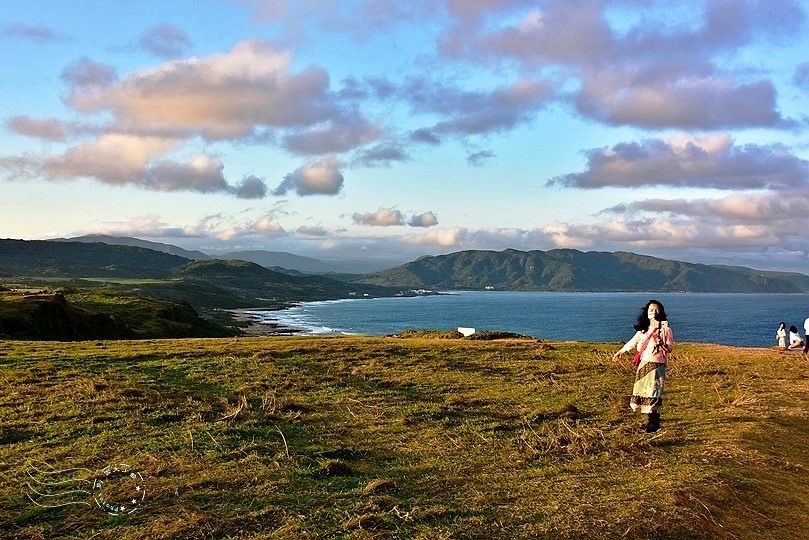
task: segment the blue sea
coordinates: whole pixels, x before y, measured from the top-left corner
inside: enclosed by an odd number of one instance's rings
[[[482,330],[513,332],[550,340],[571,340],[595,342],[625,342],[634,335],[633,325],[640,310],[647,301],[653,298],[663,303],[676,341],[711,343],[750,347],[767,347],[776,345],[775,332],[780,321],[797,326],[803,336],[803,320],[809,316],[809,295],[799,294],[616,293],[582,293],[471,291],[419,297],[369,298],[304,303],[289,309],[278,311],[252,311],[260,320],[277,322],[310,333],[380,335],[393,334],[408,328],[446,330],[464,326]]]

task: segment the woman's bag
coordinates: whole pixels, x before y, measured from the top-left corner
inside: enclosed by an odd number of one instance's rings
[[[648,344],[653,334],[653,330],[650,330],[648,335],[641,348],[635,355],[633,358],[633,366],[637,367],[639,364],[644,351]]]

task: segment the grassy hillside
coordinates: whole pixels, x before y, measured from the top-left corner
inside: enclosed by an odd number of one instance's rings
[[[140,247],[76,242],[32,241],[0,239],[0,277],[32,276],[43,277],[59,277],[67,279],[77,277],[147,278],[158,279],[170,277],[173,269],[189,261],[185,258]]]
[[[181,278],[208,282],[233,291],[238,291],[248,298],[252,296],[252,302],[235,307],[247,307],[259,305],[269,300],[286,301],[307,301],[345,298],[352,294],[376,296],[392,296],[400,289],[382,286],[353,284],[318,276],[296,276],[271,270],[254,263],[240,260],[191,261],[175,270],[175,275]]]
[[[479,290],[489,287],[501,290],[581,291],[658,291],[784,293],[809,292],[809,276],[793,273],[763,272],[741,267],[713,266],[673,261],[623,252],[585,252],[569,249],[545,251],[506,250],[501,252],[472,250],[432,257],[424,257],[410,263],[361,278],[358,282],[379,285],[434,289]]]
[[[0,342],[0,464],[0,529],[13,537],[123,539],[185,538],[528,539],[800,539],[809,528],[809,477],[804,457],[809,418],[809,389],[802,355],[771,350],[680,344],[670,368],[662,432],[650,436],[637,430],[640,419],[625,408],[633,373],[628,363],[614,365],[610,356],[618,345],[424,338],[297,337],[65,343]]]
[[[75,287],[106,286],[122,291],[143,295],[147,294],[168,300],[189,302],[195,309],[203,311],[215,308],[236,308],[269,306],[281,302],[346,298],[352,295],[391,296],[399,292],[402,288],[349,283],[320,276],[298,276],[271,270],[254,263],[236,260],[206,260],[196,261],[139,247],[77,242],[0,240],[0,282],[15,282],[40,283],[46,279],[53,287],[70,285]]]
[[[175,302],[103,289],[80,289],[67,288],[57,291],[0,291],[0,339],[81,340],[188,337],[221,337],[232,336],[238,332],[199,317],[192,307],[184,302]]]

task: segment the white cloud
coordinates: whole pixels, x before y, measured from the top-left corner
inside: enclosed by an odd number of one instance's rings
[[[780,146],[735,145],[729,135],[698,137],[681,135],[668,139],[648,139],[640,142],[620,143],[609,149],[590,150],[586,172],[569,174],[551,179],[548,184],[582,188],[599,188],[609,186],[630,187],[656,185],[666,185],[684,187],[708,187],[720,189],[778,189],[803,188],[809,185],[809,163]]]
[[[321,226],[301,226],[296,229],[297,233],[308,236],[323,237],[328,236],[329,232]]]
[[[358,116],[354,115],[348,118],[342,118],[338,121],[330,121],[303,131],[289,134],[284,138],[283,146],[292,152],[305,155],[318,155],[348,151],[376,140],[380,135],[380,129]]]
[[[81,177],[93,177],[110,184],[127,184],[142,181],[147,164],[153,159],[162,155],[177,146],[179,141],[156,137],[142,137],[119,134],[107,134],[94,141],[70,148],[61,156],[48,158],[41,160],[43,172],[49,177],[55,179],[71,179]]]
[[[34,26],[20,23],[16,23],[5,27],[0,34],[0,36],[7,38],[15,38],[27,40],[40,44],[61,43],[70,41],[70,38],[63,33],[49,27],[41,26]]]
[[[413,215],[407,223],[412,227],[422,227],[426,228],[434,226],[438,224],[438,220],[436,215],[432,211],[428,211],[421,214]]]
[[[719,68],[728,53],[760,38],[777,39],[798,34],[806,17],[800,5],[792,2],[779,3],[752,1],[721,2],[713,1],[697,2],[691,13],[695,25],[678,25],[678,21],[657,16],[655,2],[623,4],[618,2],[550,0],[537,9],[535,2],[501,2],[496,7],[508,7],[512,15],[522,13],[523,17],[499,26],[495,23],[483,24],[484,15],[496,6],[450,8],[462,21],[443,41],[441,49],[446,55],[475,59],[482,57],[497,61],[517,61],[528,71],[555,68],[562,84],[569,81],[580,88],[572,93],[578,112],[605,123],[655,128],[672,127],[710,129],[749,126],[791,127],[795,122],[783,119],[777,109],[774,85],[766,79],[750,80],[748,73]],[[628,28],[614,29],[606,10],[623,10],[638,16]]]
[[[460,248],[467,234],[465,229],[456,227],[432,230],[419,234],[409,234],[401,237],[401,241],[406,244],[422,246],[436,246],[444,248]]]
[[[284,180],[272,193],[276,195],[283,195],[292,190],[301,196],[312,195],[336,195],[342,189],[344,178],[340,170],[342,164],[336,157],[330,156],[311,160],[293,172],[285,176]]]
[[[247,229],[249,231],[262,234],[262,235],[269,236],[281,234],[285,234],[286,232],[282,226],[277,221],[274,215],[270,214],[265,214],[256,220],[248,224]]]
[[[191,41],[187,34],[182,30],[173,25],[167,23],[163,23],[155,26],[144,32],[138,39],[138,45],[144,49],[160,58],[166,59],[178,57],[185,53],[191,45]]]
[[[67,102],[82,113],[112,112],[119,124],[134,130],[148,131],[158,129],[186,130],[189,136],[199,134],[209,139],[249,138],[257,127],[292,127],[311,126],[331,119],[340,118],[342,113],[328,95],[328,74],[320,68],[310,67],[298,73],[291,72],[291,53],[262,41],[246,41],[236,45],[227,53],[167,62],[156,68],[134,72],[115,84],[104,87],[74,86]]]
[[[380,208],[377,212],[363,214],[357,213],[353,214],[352,218],[355,223],[363,225],[382,227],[404,225],[404,217],[401,211],[394,209],[388,209]]]

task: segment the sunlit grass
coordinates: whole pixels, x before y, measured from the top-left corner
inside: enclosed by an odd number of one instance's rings
[[[800,538],[809,527],[809,479],[803,457],[809,418],[807,360],[800,354],[771,350],[683,344],[670,366],[661,433],[646,435],[625,404],[633,377],[630,363],[615,365],[610,358],[617,344],[548,343],[527,339],[479,341],[416,333],[410,338],[301,337],[85,342],[78,343],[0,342],[0,529],[22,538],[55,537],[127,539],[176,538],[636,538]],[[30,488],[45,472],[81,468],[96,476],[110,464],[126,464],[142,476],[146,496],[132,513],[113,516],[95,503],[93,490],[72,496],[80,503],[49,508]]]

